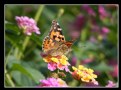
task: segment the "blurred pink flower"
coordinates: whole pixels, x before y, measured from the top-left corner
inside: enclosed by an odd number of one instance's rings
[[[76,65],[77,59],[75,56],[73,56],[71,61],[71,65],[74,66]]]
[[[116,87],[116,84],[111,81],[108,81],[108,85],[105,86],[107,87]]]
[[[88,64],[92,62],[94,60],[90,58],[88,58],[86,59],[81,61],[81,64]]]
[[[39,28],[35,25],[37,25],[34,19],[30,18],[26,16],[20,16],[22,17],[16,16],[15,18],[19,27],[19,28],[25,30],[23,32],[27,35],[32,35],[33,32],[37,33],[35,34],[40,34]]]
[[[117,61],[114,59],[110,60],[109,60],[108,64],[113,67],[113,71],[110,72],[110,76],[111,75],[114,77],[118,77],[118,68]]]
[[[68,31],[69,29],[69,33],[72,39],[77,39],[80,35],[82,29],[86,21],[86,18],[83,16],[85,15],[79,14],[75,20],[73,21],[75,22],[70,23],[68,29],[69,27]]]
[[[89,40],[89,41],[93,43],[97,42],[96,38],[93,36],[91,36]]]
[[[48,63],[48,68],[50,71],[54,71],[57,67],[57,64],[53,62],[49,62],[51,63]]]
[[[100,88],[100,86],[96,85],[95,86],[92,82],[91,84],[88,83],[83,86],[86,88]]]
[[[110,59],[108,62],[108,63],[110,66],[114,66],[117,65],[117,60],[115,59]]]
[[[66,82],[59,78],[55,79],[57,78],[47,78],[47,80],[40,80],[41,84],[38,86],[43,87],[67,87],[67,84],[65,83]]]
[[[96,14],[92,8],[88,5],[82,5],[82,9],[86,11],[89,15],[96,16]]]
[[[103,34],[107,34],[111,31],[106,27],[102,27],[102,32]]]
[[[87,87],[90,88],[88,87],[92,88],[96,88],[100,87],[98,82],[92,83],[94,82],[87,82],[89,83],[85,83],[84,87]]]
[[[91,31],[95,32],[99,32],[100,30],[100,28],[95,18],[91,18],[90,21],[91,21],[90,25],[91,23]]]
[[[54,78],[47,78],[47,80],[40,80],[41,84],[42,82],[41,86],[45,87],[49,86],[48,87],[54,86],[58,86],[58,83],[56,79]]]
[[[104,18],[109,16],[109,13],[105,10],[104,6],[100,5],[99,4],[98,10],[100,17],[100,19],[104,19]]]
[[[111,31],[106,27],[102,27],[100,32],[100,36],[102,36],[102,39],[106,39],[107,38],[107,34]]]
[[[113,70],[114,71],[110,72],[113,77],[118,77],[118,65],[114,65],[116,66],[113,66]]]

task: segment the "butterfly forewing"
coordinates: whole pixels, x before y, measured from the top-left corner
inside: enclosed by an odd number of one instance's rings
[[[50,38],[56,41],[61,42],[65,42],[65,38],[62,32],[62,30],[56,20],[53,20],[52,23],[51,29],[49,35]]]

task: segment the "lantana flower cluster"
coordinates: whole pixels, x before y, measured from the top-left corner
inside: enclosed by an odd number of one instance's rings
[[[20,29],[23,29],[23,33],[27,35],[32,35],[33,32],[37,33],[35,34],[40,34],[39,27],[38,29],[37,24],[34,19],[30,18],[26,16],[19,16],[21,17],[17,16],[15,18]]]
[[[72,76],[77,80],[80,80],[84,82],[91,82],[95,84],[96,85],[98,85],[98,82],[94,79],[97,78],[97,74],[96,76],[93,72],[95,72],[93,70],[89,68],[89,69],[81,65],[80,64],[78,68],[77,68],[73,66],[72,65],[72,69],[75,71],[72,72]]]
[[[57,69],[60,70],[65,70],[65,71],[70,73],[74,79],[78,80],[79,82],[81,80],[83,82],[88,82],[86,83],[90,82],[94,83],[92,84],[98,85],[98,82],[94,79],[97,78],[97,74],[96,76],[93,72],[95,72],[91,69],[89,69],[81,65],[80,64],[78,68],[77,68],[73,66],[72,67],[73,71],[71,71],[69,70],[69,66],[71,66],[68,61],[68,59],[65,55],[59,56],[60,55],[56,56],[53,56],[49,55],[44,57],[43,56],[43,60],[48,64],[48,69],[51,71],[53,71]],[[43,81],[42,83],[41,81],[42,85],[40,86],[43,86]]]
[[[70,65],[68,61],[67,62],[68,58],[64,55],[60,56],[50,56],[50,55],[42,59],[47,63],[48,63],[48,69],[51,71],[53,71],[57,69],[62,70],[66,70],[64,71],[69,72],[68,66]]]
[[[66,82],[59,78],[48,78],[45,80],[40,80],[41,84],[40,83],[40,87],[68,87],[66,83]]]

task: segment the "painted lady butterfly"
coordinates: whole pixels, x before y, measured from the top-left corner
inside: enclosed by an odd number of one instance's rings
[[[56,20],[53,20],[52,23],[52,25],[49,33],[48,36],[45,37],[43,41],[42,48],[43,51],[47,54],[52,56],[56,56],[65,54],[65,55],[69,53],[71,51],[71,47],[73,43],[73,39],[72,41],[66,41],[64,35],[62,34],[62,30]]]

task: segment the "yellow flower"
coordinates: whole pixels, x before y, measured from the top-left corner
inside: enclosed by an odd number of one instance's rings
[[[62,55],[62,59],[67,60],[69,59],[64,55]]]
[[[67,65],[68,62],[66,60],[60,59],[60,63],[63,65]]]
[[[89,82],[89,79],[86,77],[84,77],[80,79],[84,82]]]
[[[73,77],[79,77],[77,78],[81,77],[79,78],[84,82],[89,82],[93,80],[94,81],[95,80],[96,82],[95,78],[97,78],[97,75],[93,74],[94,71],[93,70],[89,68],[89,69],[81,65],[80,64],[78,68],[77,68],[73,66],[72,65],[72,69],[75,71],[71,73],[73,74],[71,75],[76,75]]]
[[[74,71],[78,70],[76,67],[72,66],[72,68]]]
[[[87,70],[91,73],[95,72],[93,71],[95,70],[89,69]]]
[[[60,60],[54,57],[53,57],[50,59],[54,62],[58,63],[59,61]]]
[[[52,62],[59,63],[63,65],[68,65],[70,63],[67,62],[68,58],[64,55],[60,56],[48,56],[42,59],[44,60],[44,61],[48,63],[52,61]]]
[[[78,68],[81,70],[85,67],[81,65],[80,64]]]

